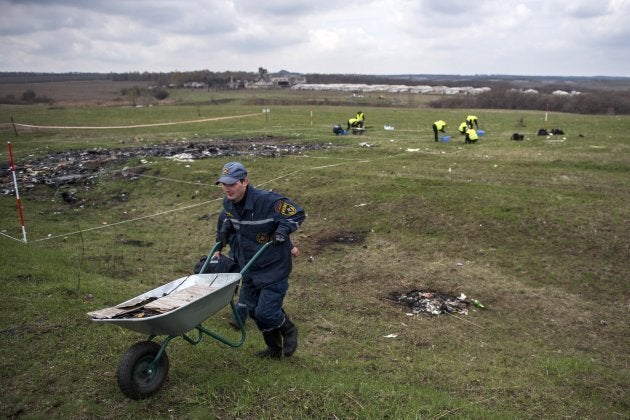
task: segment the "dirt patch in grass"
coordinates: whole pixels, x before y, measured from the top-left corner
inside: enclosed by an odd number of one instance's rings
[[[136,274],[132,266],[133,263],[128,261],[123,255],[100,255],[96,256],[88,257],[88,264],[91,270],[104,276],[120,279],[131,279]]]
[[[312,239],[316,250],[320,251],[332,245],[361,245],[365,243],[366,237],[366,232],[331,231],[333,232],[324,232],[318,235],[314,235],[311,239]]]
[[[46,334],[53,331],[63,327],[61,325],[46,323],[45,321],[40,323],[35,323],[25,324],[18,326],[14,326],[0,330],[0,336],[21,336],[29,334]]]
[[[123,238],[120,241],[121,244],[126,245],[138,247],[142,248],[151,247],[155,244],[154,243],[150,241],[146,241],[134,239]]]

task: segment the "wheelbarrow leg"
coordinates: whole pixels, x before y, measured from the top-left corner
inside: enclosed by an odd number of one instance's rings
[[[228,323],[232,328],[238,331],[243,327],[246,321],[248,316],[247,311],[247,306],[239,302],[236,302],[235,307],[236,307],[236,311],[232,313],[232,314]]]
[[[185,340],[192,344],[196,344],[200,342],[203,335],[208,335],[217,340],[231,347],[236,348],[241,346],[245,342],[246,338],[246,332],[244,324],[237,312],[236,306],[233,300],[229,302],[234,316],[235,316],[239,324],[241,336],[239,340],[237,341],[230,340],[214,332],[209,330],[202,325],[201,324],[195,327],[198,333],[197,338],[192,338],[185,334],[181,335]]]

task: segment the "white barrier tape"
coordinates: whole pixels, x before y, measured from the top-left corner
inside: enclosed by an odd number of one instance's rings
[[[68,233],[57,235],[51,235],[47,237],[31,241],[32,242],[38,242],[47,240],[79,234],[83,232],[87,232],[106,228],[110,227],[124,224],[158,216],[182,210],[184,210],[207,204],[216,201],[222,200],[222,198],[216,199],[204,202],[165,211],[157,213],[123,221],[115,222],[113,223],[80,230]]]
[[[11,239],[15,240],[19,242],[23,243],[25,242],[21,239],[13,237],[2,232],[0,232],[0,235],[4,236]]]
[[[12,125],[26,128],[47,129],[86,129],[90,130],[109,129],[121,129],[138,128],[162,126],[197,123],[229,119],[241,118],[262,115],[260,112],[255,114],[250,114],[234,116],[217,117],[193,120],[174,122],[170,122],[147,124],[137,125],[115,126],[50,126],[16,123]]]

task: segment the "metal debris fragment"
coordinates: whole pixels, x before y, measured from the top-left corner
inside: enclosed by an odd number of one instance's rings
[[[406,305],[411,309],[413,315],[418,314],[436,315],[445,314],[468,314],[468,306],[473,305],[479,308],[483,307],[476,304],[476,299],[468,299],[462,292],[459,296],[455,296],[440,292],[421,290],[413,290],[405,293],[392,292],[390,296],[394,302]]]

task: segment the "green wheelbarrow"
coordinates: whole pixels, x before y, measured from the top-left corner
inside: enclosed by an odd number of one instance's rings
[[[194,274],[177,279],[115,306],[87,313],[93,321],[112,324],[147,335],[148,339],[139,342],[130,347],[121,359],[117,371],[117,383],[124,396],[137,400],[146,398],[157,392],[162,386],[168,375],[169,363],[166,348],[173,338],[181,337],[192,345],[199,344],[205,334],[233,348],[239,347],[245,342],[246,333],[243,321],[239,317],[234,300],[237,288],[244,274],[259,256],[271,243],[266,243],[239,273]],[[240,326],[240,340],[232,341],[206,328],[202,324],[205,320],[229,304]],[[217,242],[210,252],[199,273],[203,273],[212,256],[220,246]],[[159,336],[167,336],[161,343],[152,340]]]

